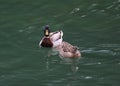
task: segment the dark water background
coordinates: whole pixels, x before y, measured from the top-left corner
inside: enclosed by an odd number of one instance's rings
[[[0,86],[120,86],[120,0],[0,0]],[[57,56],[52,56],[47,60],[47,53],[48,49],[43,49],[45,48],[39,49],[38,44],[43,35],[42,27],[47,24],[50,25],[52,31],[55,31],[59,29],[62,29],[64,33],[64,39],[72,44],[77,46],[81,49],[82,57],[79,62],[78,66],[79,68],[75,74],[71,69],[71,65],[69,64],[62,63],[60,58],[56,55]]]

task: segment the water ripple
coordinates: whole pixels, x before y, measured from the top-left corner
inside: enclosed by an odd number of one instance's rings
[[[120,53],[120,45],[118,44],[101,44],[99,45],[98,45],[95,47],[90,48],[86,49],[82,49],[81,52],[84,53],[95,53],[100,54],[103,55],[101,54],[106,55],[114,55],[112,56],[119,55]]]

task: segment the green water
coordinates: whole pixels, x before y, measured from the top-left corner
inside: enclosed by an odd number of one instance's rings
[[[0,0],[0,86],[120,86],[120,0]],[[50,25],[52,31],[55,31],[59,29],[62,29],[64,33],[63,37],[65,41],[70,42],[70,43],[79,47],[82,55],[82,57],[79,61],[78,65],[79,69],[74,74],[71,69],[71,65],[65,63],[60,59],[58,55],[52,56],[48,59],[47,56],[48,49],[42,48],[40,49],[38,45],[43,35],[42,27],[45,25]]]

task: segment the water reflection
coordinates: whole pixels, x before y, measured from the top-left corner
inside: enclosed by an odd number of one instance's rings
[[[49,70],[49,61],[47,57],[46,62],[46,69]]]
[[[78,68],[80,58],[67,58],[60,56],[58,52],[54,50],[49,50],[47,55],[46,62],[46,69],[48,70],[51,68],[49,67],[51,63],[56,63],[56,62],[53,62],[53,60],[50,60],[52,56],[58,55],[56,56],[58,57],[62,60],[58,61],[57,61],[57,64],[60,64],[69,65],[73,74],[74,74],[78,71],[79,67]],[[58,63],[58,62],[59,62],[60,63]]]

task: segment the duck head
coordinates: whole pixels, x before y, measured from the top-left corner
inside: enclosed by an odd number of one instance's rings
[[[48,37],[50,34],[50,30],[48,25],[46,25],[44,29],[44,36]]]

